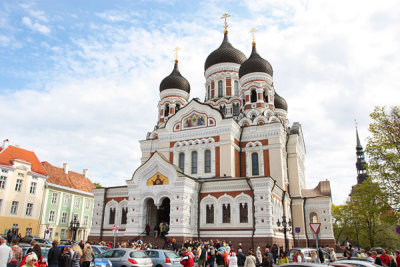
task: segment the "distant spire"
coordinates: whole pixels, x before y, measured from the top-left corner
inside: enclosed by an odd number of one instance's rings
[[[365,161],[365,157],[363,148],[361,144],[358,132],[357,122],[355,120],[356,136],[356,141],[357,143],[356,148],[357,162],[356,160],[357,176],[357,184],[360,184],[364,182],[369,176],[367,172],[367,162]]]

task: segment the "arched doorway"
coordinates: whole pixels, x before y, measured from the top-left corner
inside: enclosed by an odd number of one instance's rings
[[[170,224],[170,199],[168,198],[164,198],[158,211],[158,224],[161,223],[161,222]]]
[[[153,230],[155,225],[159,225],[161,222],[170,224],[170,199],[167,197],[162,200],[161,204],[157,210],[157,208],[155,204],[153,199],[148,199],[145,203],[145,208],[146,206],[145,212],[146,216],[145,217],[145,225],[149,224],[151,230]]]

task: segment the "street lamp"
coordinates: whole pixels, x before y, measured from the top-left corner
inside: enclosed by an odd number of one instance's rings
[[[80,224],[76,216],[70,223],[70,228],[73,232],[73,240],[71,240],[75,242],[76,240],[76,234]]]
[[[287,231],[291,231],[292,222],[290,218],[289,221],[286,221],[286,217],[284,214],[282,217],[282,222],[278,221],[280,220],[278,218],[277,225],[279,227],[280,227],[282,223],[284,233],[285,243],[285,251],[287,252],[289,250],[289,246],[287,236]]]

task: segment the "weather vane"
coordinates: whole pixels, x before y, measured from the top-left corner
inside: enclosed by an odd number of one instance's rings
[[[178,62],[178,52],[180,49],[181,48],[177,47],[173,50],[175,53],[175,58],[176,56],[175,62]]]
[[[222,15],[221,19],[224,19],[224,33],[227,33],[228,31],[228,29],[227,18],[231,16],[227,13],[226,13]]]
[[[251,34],[252,32],[253,45],[255,45],[255,32],[257,32],[257,29],[256,28],[252,28],[250,31]]]

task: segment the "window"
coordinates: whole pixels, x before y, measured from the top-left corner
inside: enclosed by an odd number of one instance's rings
[[[239,86],[238,81],[234,81],[234,94],[235,96],[239,96]]]
[[[223,82],[222,81],[218,81],[218,97],[222,97],[223,95]]]
[[[70,201],[70,195],[64,195],[64,206],[67,207],[69,205]]]
[[[167,104],[166,103],[164,113],[164,117],[168,117],[169,115],[169,105]]]
[[[8,173],[8,171],[4,169],[2,169],[2,173]]]
[[[32,228],[26,228],[26,232],[25,236],[31,236],[32,234]]]
[[[214,205],[212,204],[207,204],[206,207],[206,223],[209,224],[213,224],[214,222]]]
[[[86,226],[88,225],[88,216],[86,215],[84,216],[83,225]]]
[[[52,197],[51,204],[57,204],[58,193],[52,193]]]
[[[5,188],[6,180],[7,178],[4,176],[0,176],[0,189],[4,189]]]
[[[86,209],[90,209],[90,203],[91,203],[90,199],[86,199],[85,205],[86,203],[85,207]]]
[[[239,210],[240,216],[240,223],[248,223],[248,207],[247,203],[240,203],[239,209],[240,211]]]
[[[230,209],[230,205],[229,203],[227,204],[223,204],[222,207],[223,215],[222,213],[223,217],[223,223],[230,223],[230,218],[231,214]]]
[[[251,156],[252,160],[252,173],[253,177],[255,175],[259,175],[259,168],[258,153],[254,152]]]
[[[126,207],[127,208],[122,208],[121,224],[123,225],[127,224],[127,218],[128,208]]]
[[[239,114],[239,104],[237,103],[235,104],[233,104],[233,116],[238,116]]]
[[[206,173],[210,173],[211,171],[211,151],[209,150],[205,150],[204,155],[205,160],[204,171]]]
[[[179,154],[179,169],[183,172],[184,172],[185,156],[186,155],[182,152],[180,153]]]
[[[37,183],[36,182],[32,182],[31,184],[30,191],[31,194],[35,194],[36,193],[36,189]]]
[[[222,105],[221,104],[220,109],[221,112],[224,116],[226,113],[226,107]]]
[[[208,91],[208,99],[212,98],[211,97],[211,87],[209,84],[208,89],[207,93]]]
[[[55,210],[51,210],[49,214],[49,218],[48,221],[50,222],[54,222],[55,218]]]
[[[81,198],[76,198],[75,201],[75,208],[79,208],[80,206],[80,202]]]
[[[253,103],[257,102],[257,95],[256,90],[252,90],[251,93],[251,102]]]
[[[24,174],[22,173],[18,173],[18,177],[24,177]]]
[[[68,213],[66,212],[62,212],[61,223],[65,224],[66,222],[67,224],[67,219]]]
[[[175,113],[180,109],[180,105],[178,104],[176,104]]]
[[[109,223],[110,224],[115,224],[115,220],[116,210],[115,208],[110,208]]]
[[[15,215],[16,213],[17,215],[18,209],[19,202],[17,201],[12,201],[12,203],[10,213]]]
[[[16,182],[15,191],[20,192],[21,192],[22,185],[23,181],[22,179],[17,179]]]
[[[63,239],[65,238],[65,229],[61,229],[60,234],[60,238]]]
[[[191,159],[191,172],[192,174],[196,174],[197,172],[197,151],[192,151],[191,156],[192,156]]]
[[[311,212],[310,215],[310,222],[313,223],[318,223],[318,217],[316,213],[315,212]]]
[[[26,216],[32,216],[33,204],[34,203],[27,203],[26,212]]]

